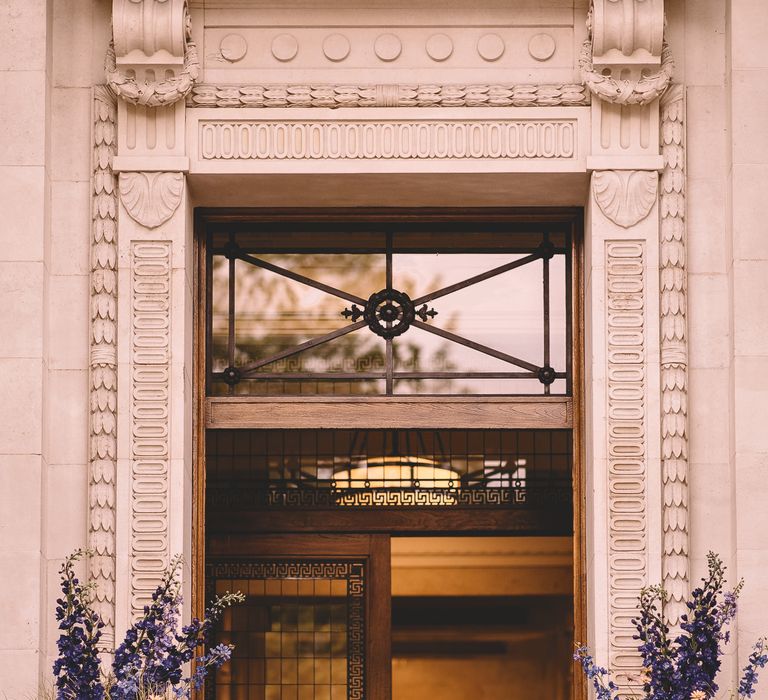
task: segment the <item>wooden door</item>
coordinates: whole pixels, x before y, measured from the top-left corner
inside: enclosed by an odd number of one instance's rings
[[[391,693],[390,632],[390,543],[388,535],[322,535],[256,536],[251,535],[214,538],[209,542],[206,578],[209,599],[216,593],[239,590],[246,595],[246,603],[228,610],[212,643],[235,643],[234,659],[207,682],[206,698],[221,700],[390,700]]]

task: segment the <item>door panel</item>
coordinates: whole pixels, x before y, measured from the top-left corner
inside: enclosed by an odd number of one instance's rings
[[[227,610],[213,643],[235,643],[234,658],[207,683],[206,698],[221,700],[389,700],[391,691],[390,646],[390,546],[388,535],[333,535],[213,538],[209,543],[206,582],[209,599],[216,593],[239,590],[246,595],[246,603]]]

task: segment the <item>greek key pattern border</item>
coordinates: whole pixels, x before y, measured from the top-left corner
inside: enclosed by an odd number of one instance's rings
[[[365,699],[366,619],[365,613],[367,589],[365,561],[334,561],[285,558],[281,559],[210,561],[206,567],[206,595],[209,600],[214,599],[216,579],[326,579],[345,580],[347,584],[347,637],[348,641],[347,664],[347,700],[361,700]],[[206,685],[206,700],[214,700],[215,675]]]

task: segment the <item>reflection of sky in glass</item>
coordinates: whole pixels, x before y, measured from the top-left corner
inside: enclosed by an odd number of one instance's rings
[[[340,312],[353,306],[350,301],[240,260],[235,263],[236,322],[234,363],[238,368],[349,325]],[[539,259],[427,302],[438,314],[427,323],[537,366],[545,365],[544,337],[543,264]],[[526,253],[493,252],[393,253],[393,287],[406,293],[413,299],[525,257]],[[255,257],[364,299],[385,287],[385,256],[381,253],[253,253]],[[316,347],[266,365],[258,370],[261,374],[315,373],[360,375],[385,372],[386,343],[366,327]],[[525,372],[523,368],[414,327],[393,340],[394,372]],[[395,378],[394,393],[541,394],[544,386],[536,379],[480,378]],[[566,300],[565,255],[556,255],[549,261],[550,299],[550,365],[558,372],[566,371]],[[222,256],[213,257],[213,372],[220,372],[231,363],[227,350],[228,264]],[[255,390],[250,380],[237,389],[237,393],[332,393],[381,393],[384,384],[375,377],[358,376],[332,387],[321,387],[324,377],[292,382],[266,376],[273,386],[266,391]],[[556,380],[551,389],[554,394],[565,392],[565,380]]]

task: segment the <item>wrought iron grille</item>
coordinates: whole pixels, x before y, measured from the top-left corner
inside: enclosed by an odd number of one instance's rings
[[[245,559],[209,561],[206,568],[206,595],[208,600],[226,591],[239,590],[246,594],[245,605],[228,608],[213,643],[235,643],[232,661],[206,680],[205,694],[207,699],[252,697],[269,698],[308,698],[327,700],[362,700],[365,696],[365,658],[366,636],[365,611],[366,589],[366,564],[362,561],[341,560],[289,559]]]
[[[568,430],[226,430],[210,431],[207,443],[207,509],[216,512],[269,509],[407,508],[411,507],[559,509],[567,516],[571,506],[571,436]]]
[[[514,231],[491,225],[483,227],[447,227],[441,231],[413,226],[395,231],[322,229],[210,234],[208,249],[208,390],[210,394],[245,395],[327,394],[336,395],[448,394],[563,395],[571,392],[570,352],[571,339],[570,304],[571,255],[569,231],[565,228]]]

